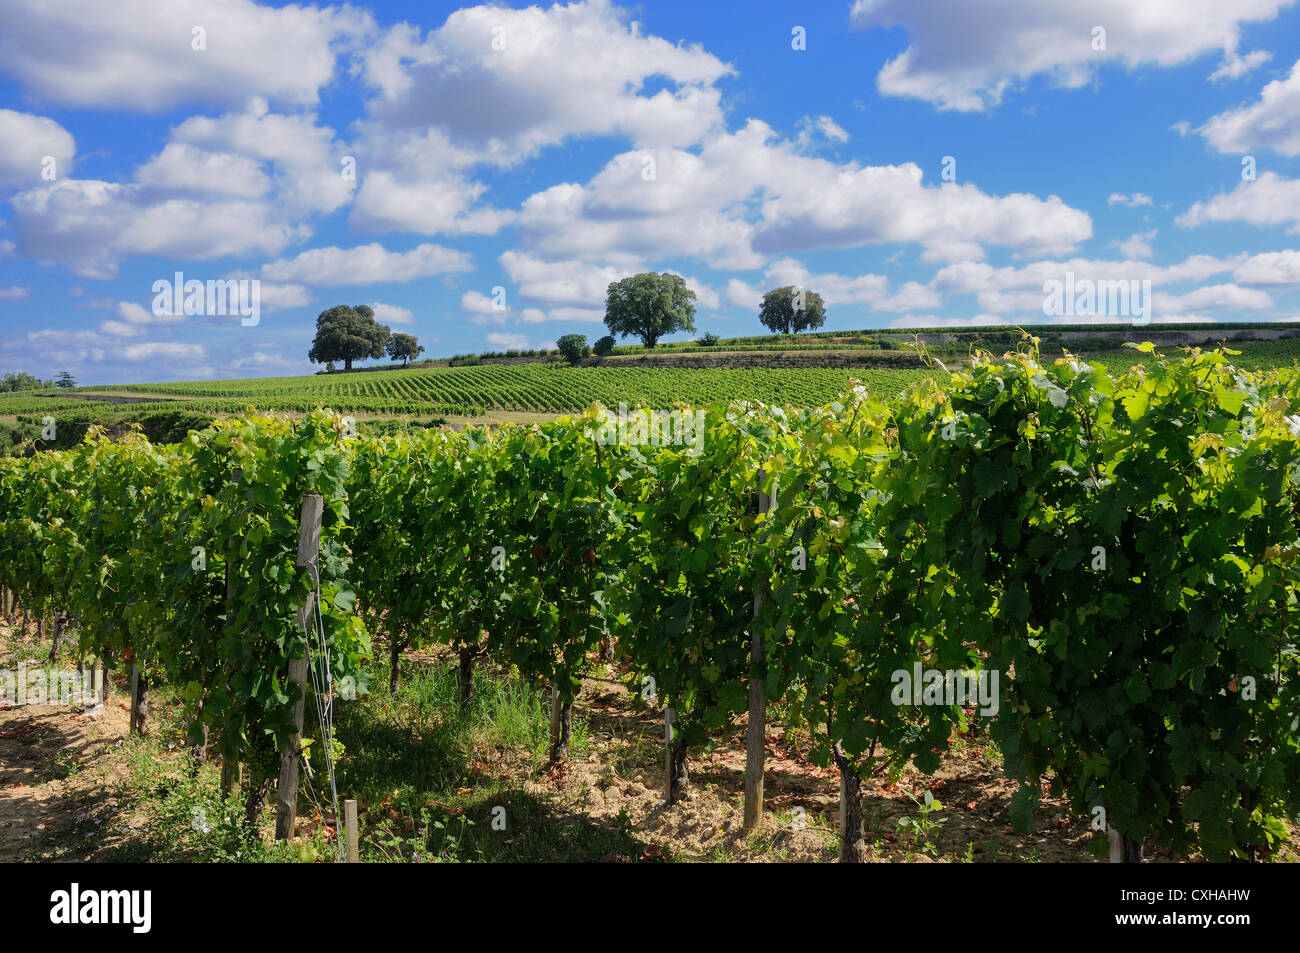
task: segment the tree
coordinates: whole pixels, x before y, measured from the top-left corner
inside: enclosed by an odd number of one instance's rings
[[[593,353],[597,356],[602,358],[608,356],[612,351],[615,345],[615,340],[613,336],[609,335],[605,335],[597,340],[592,347]]]
[[[402,359],[404,368],[410,359],[415,359],[425,351],[425,347],[419,345],[415,336],[403,333],[392,334],[387,343],[386,348],[388,356],[394,360]]]
[[[609,284],[607,291],[605,324],[613,335],[639,336],[646,348],[654,348],[660,337],[682,330],[694,332],[695,292],[689,289],[681,276],[668,273],[643,273]]]
[[[352,370],[352,361],[384,357],[384,348],[391,334],[389,327],[375,323],[373,309],[364,305],[352,307],[340,305],[322,312],[317,319],[317,333],[308,356],[313,364],[342,359],[345,363],[345,370]]]
[[[57,376],[55,387],[68,389],[76,386],[76,379],[66,370],[62,370]]]
[[[797,286],[785,286],[767,292],[764,296],[759,315],[761,323],[774,333],[788,334],[821,327],[826,319],[823,300],[819,294]]]
[[[24,372],[7,372],[0,382],[0,391],[11,392],[39,389],[50,386],[54,382],[43,382],[37,378]]]
[[[577,334],[568,334],[560,337],[556,343],[558,351],[571,365],[575,365],[581,360],[588,355],[589,351],[585,335]]]

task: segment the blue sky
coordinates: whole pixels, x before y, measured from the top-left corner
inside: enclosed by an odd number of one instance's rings
[[[290,7],[239,0],[101,0],[8,0],[0,11],[0,368],[48,376],[67,367],[83,384],[305,373],[316,314],[336,304],[370,304],[394,330],[415,334],[433,355],[548,345],[565,332],[599,337],[607,282],[642,270],[677,271],[698,292],[696,328],[725,336],[758,333],[757,301],[768,288],[797,283],[823,294],[830,328],[1039,323],[1046,280],[1151,280],[1153,321],[1300,320],[1300,10],[1279,0],[1119,2],[872,0],[821,4],[681,3],[466,7],[419,2]],[[154,307],[154,283],[180,272],[188,280],[259,280],[261,319],[168,313]]]

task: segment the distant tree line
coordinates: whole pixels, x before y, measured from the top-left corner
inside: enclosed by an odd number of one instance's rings
[[[0,391],[9,393],[32,390],[43,390],[53,388],[71,388],[76,386],[76,381],[69,371],[64,370],[59,372],[55,379],[49,379],[43,380],[24,372],[7,372],[0,380]]]

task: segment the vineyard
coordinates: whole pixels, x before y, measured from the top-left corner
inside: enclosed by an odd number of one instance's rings
[[[1213,860],[1278,858],[1292,844],[1300,809],[1300,374],[1242,370],[1224,350],[1167,359],[1145,344],[1121,370],[1022,350],[949,373],[786,373],[490,366],[274,381],[142,386],[130,390],[236,401],[301,401],[302,417],[229,416],[166,446],[131,432],[115,440],[93,431],[74,448],[0,459],[0,576],[7,614],[52,620],[55,641],[71,639],[84,666],[131,671],[133,724],[143,732],[151,687],[179,698],[196,764],[212,749],[223,764],[223,789],[241,798],[245,829],[255,831],[274,790],[278,840],[301,832],[300,752],[310,746],[317,791],[329,792],[339,768],[330,726],[372,695],[370,657],[383,645],[395,689],[405,654],[434,651],[454,660],[457,706],[471,709],[488,666],[507,669],[551,705],[547,763],[561,767],[573,759],[575,708],[584,679],[602,665],[665,722],[660,789],[667,805],[690,797],[701,751],[742,724],[747,732],[744,828],[764,826],[764,726],[774,718],[809,738],[808,759],[839,776],[839,859],[864,860],[862,784],[935,769],[956,738],[987,735],[1018,790],[1009,815],[1015,830],[1032,829],[1043,796],[1060,796],[1092,829],[1095,853],[1137,859],[1149,848]],[[313,400],[350,412],[376,401],[583,411],[542,424],[366,434]],[[613,426],[596,402],[676,409]],[[695,419],[703,439],[683,439]]]
[[[751,370],[713,369],[704,370],[606,367],[574,368],[558,364],[524,364],[381,371],[363,374],[171,384],[127,385],[114,391],[246,400],[261,408],[266,401],[323,402],[339,411],[410,412],[433,405],[442,413],[459,413],[448,408],[495,408],[526,411],[573,411],[599,401],[612,407],[624,402],[632,406],[667,407],[677,400],[695,404],[758,399],[774,403],[821,403],[842,392],[854,371],[828,368],[798,369],[760,368]],[[912,375],[904,371],[857,371],[855,375],[882,389],[897,390]],[[294,409],[271,405],[266,409]]]

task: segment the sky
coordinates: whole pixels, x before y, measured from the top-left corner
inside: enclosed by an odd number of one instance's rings
[[[331,306],[368,304],[393,331],[414,334],[432,356],[548,346],[566,332],[600,338],[607,284],[645,270],[677,272],[697,294],[696,331],[728,336],[763,333],[757,310],[764,291],[793,284],[822,294],[828,329],[1131,321],[1117,314],[1044,315],[1048,281],[1150,281],[1152,322],[1300,321],[1300,13],[1294,0],[863,0],[819,3],[681,2],[471,6],[418,2],[290,6],[239,0],[5,0],[0,7],[0,368],[50,377],[67,368],[82,385],[305,374],[317,314]],[[177,310],[158,289],[180,274],[184,281],[257,281],[257,318]]]

